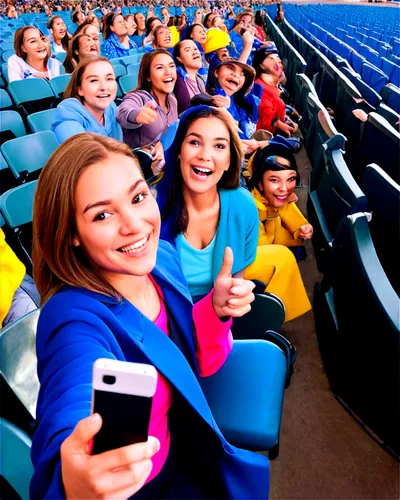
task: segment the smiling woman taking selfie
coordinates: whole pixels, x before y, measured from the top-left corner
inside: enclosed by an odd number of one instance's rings
[[[61,63],[57,60],[50,57],[47,46],[44,40],[46,37],[36,28],[32,26],[26,26],[17,29],[14,35],[14,49],[16,54],[11,56],[8,60],[8,73],[10,82],[31,78],[45,78],[50,79],[59,76]]]
[[[227,249],[212,291],[201,301],[193,306],[176,253],[170,244],[159,239],[160,217],[157,204],[141,174],[139,166],[129,146],[95,134],[81,134],[71,138],[59,147],[42,170],[36,191],[33,220],[34,242],[33,257],[36,281],[43,302],[37,330],[38,373],[41,385],[37,410],[37,425],[32,446],[32,459],[35,469],[31,485],[31,498],[49,498],[86,499],[90,498],[181,499],[243,498],[264,499],[268,498],[269,460],[262,455],[236,448],[225,441],[214,420],[197,378],[212,375],[223,365],[231,349],[230,317],[239,317],[247,312],[253,299],[252,283],[231,277],[232,253]],[[92,366],[100,358],[152,364],[158,370],[158,381],[151,412],[148,441],[131,445],[96,455],[91,455],[91,441],[103,425],[99,414],[90,416],[92,392]]]
[[[73,72],[69,83],[64,93],[64,99],[57,107],[52,129],[60,143],[73,135],[83,132],[92,132],[119,140],[122,140],[122,131],[116,120],[116,106],[114,102],[117,90],[117,85],[113,67],[107,58],[99,56],[86,56],[78,65]],[[77,35],[83,37],[87,35]]]

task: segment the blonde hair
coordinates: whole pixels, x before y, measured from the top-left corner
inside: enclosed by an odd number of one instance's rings
[[[43,304],[62,287],[66,285],[83,288],[120,299],[120,295],[91,263],[81,247],[74,247],[72,241],[76,234],[76,218],[75,195],[78,180],[85,169],[108,158],[110,154],[120,154],[132,159],[141,174],[141,170],[136,158],[127,145],[113,139],[90,133],[81,133],[70,138],[60,145],[47,162],[40,175],[35,196],[33,215],[33,244],[32,257],[34,272],[34,279]]]

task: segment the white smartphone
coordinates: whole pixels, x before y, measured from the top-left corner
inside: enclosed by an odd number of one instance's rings
[[[155,393],[157,384],[157,372],[154,366],[146,364],[126,362],[100,358],[93,364],[92,403],[92,413],[100,413],[103,422],[100,430],[93,439],[93,455],[139,442],[147,441],[153,397]]]

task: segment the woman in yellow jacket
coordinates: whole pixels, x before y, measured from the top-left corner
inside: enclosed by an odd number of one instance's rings
[[[291,251],[284,252],[281,246],[288,247],[301,245],[304,239],[311,238],[313,230],[311,226],[296,206],[297,196],[293,193],[298,177],[295,159],[293,155],[286,146],[278,144],[271,144],[253,155],[249,162],[247,168],[251,174],[250,189],[255,201],[260,219],[260,225],[257,257],[254,263],[245,270],[245,279],[258,279],[268,284],[266,290],[280,297],[286,308],[286,322],[312,309],[306,293],[297,263]]]

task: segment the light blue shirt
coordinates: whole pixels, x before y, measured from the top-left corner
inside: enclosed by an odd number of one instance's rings
[[[213,286],[212,266],[216,241],[217,231],[211,242],[203,249],[197,249],[190,245],[183,233],[179,233],[176,239],[176,246],[180,255],[183,273],[188,284],[189,290],[194,302],[207,295]]]

